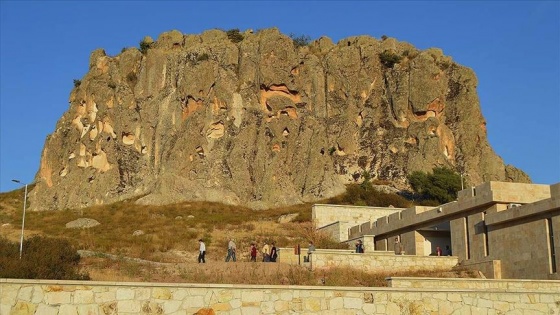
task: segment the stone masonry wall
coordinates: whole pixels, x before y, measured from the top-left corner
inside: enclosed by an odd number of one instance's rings
[[[393,251],[376,251],[359,254],[349,250],[328,250],[316,250],[311,256],[311,264],[313,269],[319,268],[339,266],[344,267],[354,267],[366,271],[412,271],[429,269],[434,270],[438,269],[443,270],[449,270],[458,264],[458,258],[454,256],[425,256],[403,255],[395,255]]]
[[[473,279],[449,278],[420,278],[398,277],[392,277],[388,279],[388,287],[399,288],[432,288],[437,287],[441,289],[461,289],[484,290],[501,290],[525,292],[529,291],[538,292],[555,292],[560,294],[560,281],[538,280],[516,280],[510,279],[506,280],[486,279]]]
[[[236,285],[136,283],[0,279],[0,314],[7,314],[98,314],[193,314],[201,310],[210,308],[217,314],[338,314],[497,314],[560,314],[560,294],[557,286],[533,288],[520,288],[513,291],[494,285],[489,289],[464,289],[472,279],[457,280],[454,287],[439,288],[439,282],[435,283],[436,287],[424,288],[379,288],[300,286],[270,286]]]

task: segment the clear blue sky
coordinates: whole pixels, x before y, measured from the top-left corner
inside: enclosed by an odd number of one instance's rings
[[[20,187],[10,179],[32,182],[39,167],[40,156],[46,136],[54,131],[56,122],[68,108],[68,100],[74,79],[80,79],[87,72],[90,52],[97,48],[104,48],[109,55],[117,55],[123,47],[136,46],[146,34],[156,39],[160,33],[174,29],[190,34],[198,34],[208,29],[257,29],[277,27],[285,34],[308,35],[313,39],[326,35],[336,42],[348,36],[368,35],[378,38],[385,35],[410,43],[420,49],[438,47],[457,62],[474,70],[479,80],[478,92],[491,146],[505,161],[527,172],[535,183],[549,184],[560,182],[560,7],[559,1],[393,1],[389,2],[367,1],[187,1],[122,1],[10,1],[0,0],[0,191],[8,191]]]

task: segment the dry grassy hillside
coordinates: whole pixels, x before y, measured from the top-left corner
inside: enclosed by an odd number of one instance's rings
[[[191,202],[157,207],[137,205],[131,200],[104,206],[97,206],[79,210],[68,210],[40,212],[27,212],[25,222],[25,237],[39,235],[67,239],[78,249],[82,251],[81,269],[89,274],[92,280],[184,282],[213,283],[290,284],[318,284],[362,286],[383,285],[386,274],[369,275],[358,270],[346,269],[312,272],[303,267],[258,262],[254,263],[249,262],[249,248],[252,241],[260,247],[266,242],[275,242],[277,247],[292,247],[298,243],[305,247],[309,240],[313,240],[318,248],[341,248],[341,244],[336,243],[321,233],[315,232],[311,222],[311,203],[263,211],[256,211],[246,208],[206,202]],[[0,236],[19,243],[23,203],[23,190],[0,194]],[[65,224],[79,218],[96,219],[101,225],[85,229],[68,229]],[[224,263],[228,238],[235,238],[238,249],[237,263]],[[197,264],[198,240],[204,238],[207,248],[207,265]],[[297,214],[293,222],[279,223],[278,219],[284,214]],[[461,272],[439,273],[439,276],[460,276]],[[343,201],[344,197],[324,202]],[[425,276],[434,274],[428,272],[418,274]]]

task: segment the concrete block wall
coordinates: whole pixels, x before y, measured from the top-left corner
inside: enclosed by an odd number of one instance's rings
[[[486,278],[493,279],[502,279],[502,269],[500,260],[483,260],[485,261],[469,262],[461,262],[461,266],[468,269],[480,271]]]
[[[556,195],[555,190],[560,184],[551,186],[551,198],[543,200],[498,212],[488,213],[485,219],[488,229],[488,259],[500,259],[502,263],[502,277],[507,278],[532,279],[560,279],[560,198]],[[515,244],[515,250],[511,250],[510,244]]]
[[[423,253],[419,253],[417,249],[419,247],[421,250],[423,247],[423,240],[420,246],[418,246],[418,239],[419,234],[415,231],[412,231],[401,234],[400,240],[401,242],[401,246],[407,255],[418,255]],[[394,247],[394,237],[393,237],[388,240],[389,244]]]
[[[560,183],[558,183],[550,186],[550,190],[551,198],[560,198]]]
[[[547,185],[503,182],[497,182],[493,181],[489,183],[493,198],[496,202],[515,203],[519,203],[523,204],[528,203],[532,203],[541,200],[551,198],[551,186]]]
[[[461,218],[455,219],[450,221],[451,237],[451,242],[453,246],[453,255],[457,256],[461,262],[467,260],[468,245],[466,223],[466,219],[462,217]]]
[[[552,272],[552,263],[550,256],[551,251],[550,247],[547,223],[545,219],[541,219],[521,224],[510,225],[491,229],[489,233],[489,254],[488,258],[499,259],[502,261],[502,278],[517,279],[560,279],[560,264],[558,254],[556,260],[556,272]],[[552,218],[558,231],[560,231],[560,215]],[[556,253],[559,253],[560,245],[555,241],[555,247]]]
[[[336,222],[335,222],[317,229],[318,231],[322,231],[329,235],[332,239],[340,242],[345,240],[348,239],[348,230],[353,225],[347,222],[342,222],[338,221]]]
[[[350,227],[348,231],[348,236],[347,240],[353,239],[358,237],[362,235],[361,229],[361,225],[357,225]]]
[[[402,208],[365,207],[359,206],[334,205],[315,204],[312,208],[312,220],[316,227],[319,228],[337,221],[352,223],[352,226],[361,224],[365,222],[374,221],[379,217],[383,217],[396,212],[401,212]]]
[[[392,248],[388,248],[392,245],[389,244],[387,239],[383,238],[378,238],[380,239],[375,239],[375,250],[378,251],[388,251]]]
[[[480,261],[486,259],[485,250],[485,239],[487,236],[484,232],[484,213],[478,212],[467,216],[468,222],[468,226],[467,226],[469,238],[470,254],[470,259],[476,261]]]
[[[503,288],[503,283],[486,285],[490,288],[478,289],[481,283],[477,281],[473,288],[471,279],[456,280],[453,287],[447,284],[453,280],[435,280],[421,279],[422,287],[397,287],[406,285],[406,279],[390,279],[394,287],[378,288],[353,287],[228,285],[196,284],[136,283],[0,279],[0,315],[61,314],[193,314],[203,309],[211,309],[217,314],[229,315],[238,314],[325,314],[329,315],[348,314],[498,314],[557,314],[560,297],[557,284],[527,286],[515,283],[505,285],[509,290]],[[435,284],[431,288],[426,284]],[[444,287],[440,288],[440,281]]]

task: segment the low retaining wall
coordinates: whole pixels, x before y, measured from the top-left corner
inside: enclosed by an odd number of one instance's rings
[[[128,283],[106,282],[0,279],[0,314],[98,314],[193,314],[204,308],[211,308],[218,314],[368,314],[490,314],[496,313],[559,314],[560,294],[556,287],[547,292],[545,286],[538,291],[531,290],[511,292],[498,288],[485,290],[457,289],[467,285],[461,285],[451,288],[439,288],[440,279],[435,280],[438,288],[386,288],[281,286],[173,284],[151,283]],[[474,280],[464,279],[456,283],[470,282]]]
[[[483,290],[496,290],[512,292],[556,292],[560,303],[560,281],[540,280],[512,280],[476,279],[446,278],[420,278],[398,277],[387,278],[389,287],[398,288],[427,288],[427,289],[436,287],[442,289],[460,289]],[[560,313],[560,304],[558,310]]]
[[[311,256],[312,269],[337,266],[358,268],[365,271],[415,271],[428,269],[433,270],[449,270],[458,264],[458,258],[454,256],[426,256],[404,255],[396,255],[391,251],[372,251],[359,254],[349,250],[316,250]]]

